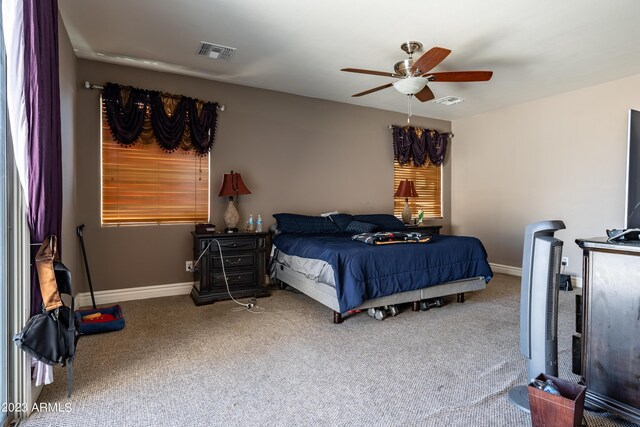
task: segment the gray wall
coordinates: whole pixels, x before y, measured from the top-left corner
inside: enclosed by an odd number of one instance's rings
[[[85,236],[95,290],[103,290],[192,281],[192,276],[184,271],[185,261],[192,258],[191,225],[100,227],[100,156],[99,91],[80,89],[85,80],[98,84],[111,82],[195,97],[225,104],[228,109],[219,116],[216,142],[211,155],[211,222],[222,228],[226,199],[217,197],[223,173],[232,170],[240,172],[252,194],[240,198],[241,225],[249,213],[262,214],[266,226],[273,222],[272,214],[279,212],[314,214],[335,210],[355,213],[376,212],[393,213],[393,160],[390,125],[406,123],[406,116],[402,114],[206,80],[85,60],[77,60],[77,163],[78,222],[86,224]],[[450,199],[450,167],[447,161],[444,171],[444,220],[435,222],[448,226]],[[451,122],[415,117],[411,120],[415,125],[446,131],[451,129]]]
[[[526,224],[547,219],[563,219],[568,229],[555,235],[565,242],[563,252],[569,259],[568,272],[581,277],[581,252],[574,242],[576,238],[603,236],[606,228],[621,228],[624,223],[627,135],[627,118],[629,108],[640,109],[640,75],[631,77],[452,122],[456,142],[452,146],[452,228],[455,233],[475,235],[481,238],[492,262],[521,268],[523,235]]]
[[[60,103],[62,146],[62,154],[63,210],[61,243],[62,261],[70,270],[74,279],[74,285],[76,293],[82,281],[82,271],[79,244],[75,229],[77,224],[76,213],[77,202],[76,195],[76,170],[75,147],[75,125],[76,79],[76,58],[65,27],[60,15],[58,19],[59,29],[59,47]]]

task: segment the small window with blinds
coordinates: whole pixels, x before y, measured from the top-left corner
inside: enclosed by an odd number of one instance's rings
[[[419,209],[425,213],[423,218],[438,219],[442,219],[442,166],[436,166],[430,163],[421,167],[416,167],[412,165],[400,165],[396,160],[394,163],[394,193],[398,187],[400,182],[406,179],[413,180],[418,197],[410,197],[408,200],[411,211],[415,217]],[[394,215],[401,217],[404,206],[404,198],[400,197],[394,197]]]
[[[142,133],[147,135],[132,146],[125,147],[116,142],[111,133],[103,111],[101,123],[102,132],[102,225],[133,225],[189,223],[208,223],[209,181],[209,158],[197,155],[194,151],[186,151],[179,149],[171,153],[164,152],[153,137],[149,127]]]

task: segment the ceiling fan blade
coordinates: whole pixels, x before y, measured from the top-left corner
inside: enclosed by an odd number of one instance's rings
[[[435,98],[435,96],[431,90],[428,86],[425,86],[421,91],[415,94],[415,96],[419,101],[423,102],[431,100]]]
[[[393,85],[392,83],[388,83],[388,84],[383,85],[372,89],[352,95],[352,97],[357,97],[365,95],[384,89],[391,87]]]
[[[397,77],[397,75],[393,73],[376,71],[360,69],[352,68],[342,68],[341,71],[357,73],[375,75],[389,77]]]
[[[491,71],[456,71],[452,72],[442,72],[430,73],[424,77],[429,78],[429,81],[442,82],[466,82],[487,81],[491,79],[493,72]]]
[[[412,66],[410,70],[412,76],[419,69],[422,75],[429,71],[435,67],[447,57],[451,52],[451,50],[443,48],[437,47],[433,47],[428,51],[421,56]]]

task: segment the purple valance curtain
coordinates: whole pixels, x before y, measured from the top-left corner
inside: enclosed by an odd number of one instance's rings
[[[150,113],[153,132],[156,140],[163,149],[170,152],[178,148],[183,137],[187,120],[187,106],[188,98],[181,97],[170,115],[165,111],[160,92],[151,92],[149,96],[150,100]]]
[[[103,108],[112,134],[115,140],[124,145],[132,145],[138,141],[143,130],[145,119],[149,118],[154,137],[158,143],[165,151],[172,152],[180,147],[187,150],[194,150],[201,155],[207,155],[214,143],[217,120],[217,110],[218,104],[214,102],[206,102],[183,96],[166,95],[156,91],[152,91],[129,87],[123,87],[113,83],[106,83],[102,95]],[[167,100],[177,100],[168,113],[166,108]],[[185,131],[189,133],[188,144],[184,144]]]
[[[403,166],[412,162],[414,166],[419,167],[429,162],[437,166],[441,165],[444,161],[446,154],[447,147],[451,133],[441,133],[435,130],[418,128],[409,126],[403,127],[397,126],[393,126],[392,131],[394,154],[394,159]]]
[[[61,253],[60,236],[62,225],[62,171],[59,73],[58,34],[58,0],[45,1],[35,0],[25,0],[23,4],[24,39],[24,93],[28,131],[27,144],[29,178],[28,183],[28,222],[32,243],[43,242],[48,235],[52,234],[58,236],[58,252]],[[42,302],[35,267],[32,271],[31,298],[31,314],[40,313]],[[32,257],[39,246],[32,246]]]
[[[190,138],[195,150],[200,154],[205,154],[210,150],[214,143],[215,133],[217,122],[217,104],[209,102],[203,104],[199,115],[196,101],[189,104],[190,132]]]
[[[123,145],[130,145],[135,143],[138,139],[142,131],[148,102],[148,98],[147,94],[137,90],[133,90],[130,92],[126,102],[122,102],[118,85],[107,84],[103,90],[102,101],[107,120],[114,138],[118,142]]]

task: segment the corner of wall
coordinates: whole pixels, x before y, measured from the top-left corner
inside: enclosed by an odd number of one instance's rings
[[[76,168],[76,133],[75,129],[76,105],[76,57],[68,34],[60,14],[58,20],[60,99],[60,111],[62,150],[62,179],[63,189],[62,214],[61,249],[64,264],[68,267],[76,281],[81,277],[81,261],[75,228],[77,221],[77,209],[76,186],[77,177]]]

